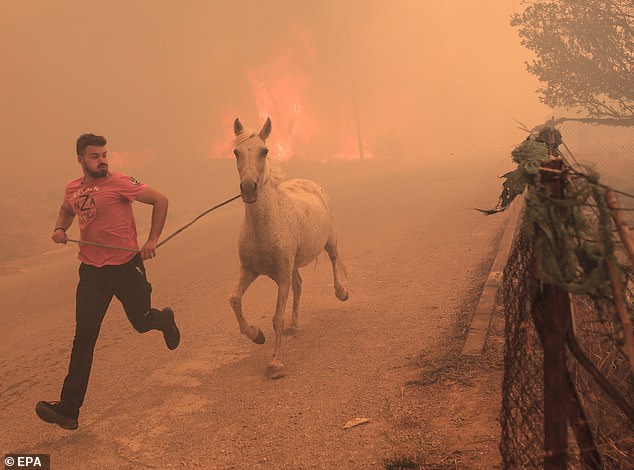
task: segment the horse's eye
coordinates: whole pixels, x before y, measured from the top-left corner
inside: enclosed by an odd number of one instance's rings
[[[236,149],[235,148],[233,152],[236,157],[238,157],[238,150]]]
[[[268,152],[268,148],[263,148],[261,152],[261,154],[263,157],[267,156]]]

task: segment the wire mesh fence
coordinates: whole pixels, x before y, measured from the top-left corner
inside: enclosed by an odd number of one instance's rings
[[[631,225],[634,214],[634,200],[627,185],[619,194],[621,205],[615,212],[605,201],[610,188],[597,173],[578,164],[593,163],[598,170],[609,175],[610,184],[621,182],[634,184],[621,174],[634,161],[627,153],[634,142],[634,129],[615,131],[600,128],[582,131],[568,125],[560,130],[563,141],[558,153],[555,145],[547,146],[547,160],[532,160],[530,166],[514,152],[514,159],[529,170],[525,207],[505,269],[502,290],[505,313],[505,368],[503,384],[500,449],[505,468],[634,468],[634,365],[632,344],[632,323],[634,308],[632,289],[632,255],[613,220],[616,213]],[[595,146],[577,152],[584,139]],[[560,160],[560,169],[549,168],[551,160]],[[617,135],[622,143],[617,153],[613,152]],[[571,132],[576,140],[569,144],[565,132]],[[557,197],[553,184],[560,185],[561,193]],[[561,336],[552,340],[560,324]]]
[[[566,121],[556,126],[563,136],[567,147],[578,163],[592,165],[601,175],[602,181],[607,184],[634,193],[634,127],[598,125],[575,121]]]
[[[505,309],[505,369],[503,383],[501,423],[501,441],[500,448],[505,468],[522,468],[531,467],[540,468],[543,464],[543,354],[531,315],[532,307],[538,284],[535,275],[535,262],[534,241],[526,228],[526,221],[523,217],[504,271],[503,282],[503,301]]]

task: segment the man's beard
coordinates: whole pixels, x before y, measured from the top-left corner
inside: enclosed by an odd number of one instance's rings
[[[86,168],[87,173],[93,178],[101,178],[107,176],[108,172],[108,166],[104,166],[104,167],[98,169],[98,171],[94,172]]]

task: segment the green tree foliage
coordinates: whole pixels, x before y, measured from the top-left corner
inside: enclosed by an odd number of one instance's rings
[[[523,12],[512,16],[511,25],[519,28],[519,34],[523,45],[536,54],[537,59],[527,64],[528,71],[542,82],[538,90],[542,101],[548,106],[585,111],[588,117],[626,124],[634,124],[634,0],[537,0],[530,3]]]

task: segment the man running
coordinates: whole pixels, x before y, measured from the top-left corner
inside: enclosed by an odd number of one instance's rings
[[[168,198],[132,177],[108,171],[107,141],[103,136],[84,134],[77,139],[76,147],[77,159],[83,170],[83,176],[68,183],[52,237],[55,243],[68,243],[66,232],[77,216],[82,241],[124,248],[118,249],[81,243],[78,256],[81,263],[79,269],[79,281],[76,293],[76,326],[68,373],[63,384],[60,401],[36,403],[36,413],[44,421],[56,424],[65,429],[77,429],[79,412],[86,394],[95,346],[102,321],[113,296],[121,302],[131,324],[140,334],[154,329],[161,331],[168,349],[173,350],[180,344],[180,334],[174,319],[174,312],[169,308],[159,310],[152,308],[150,303],[151,285],[147,280],[143,260],[150,259],[156,255],[157,244],[167,216]],[[153,206],[150,231],[147,241],[139,251],[136,227],[132,207],[134,200]]]

